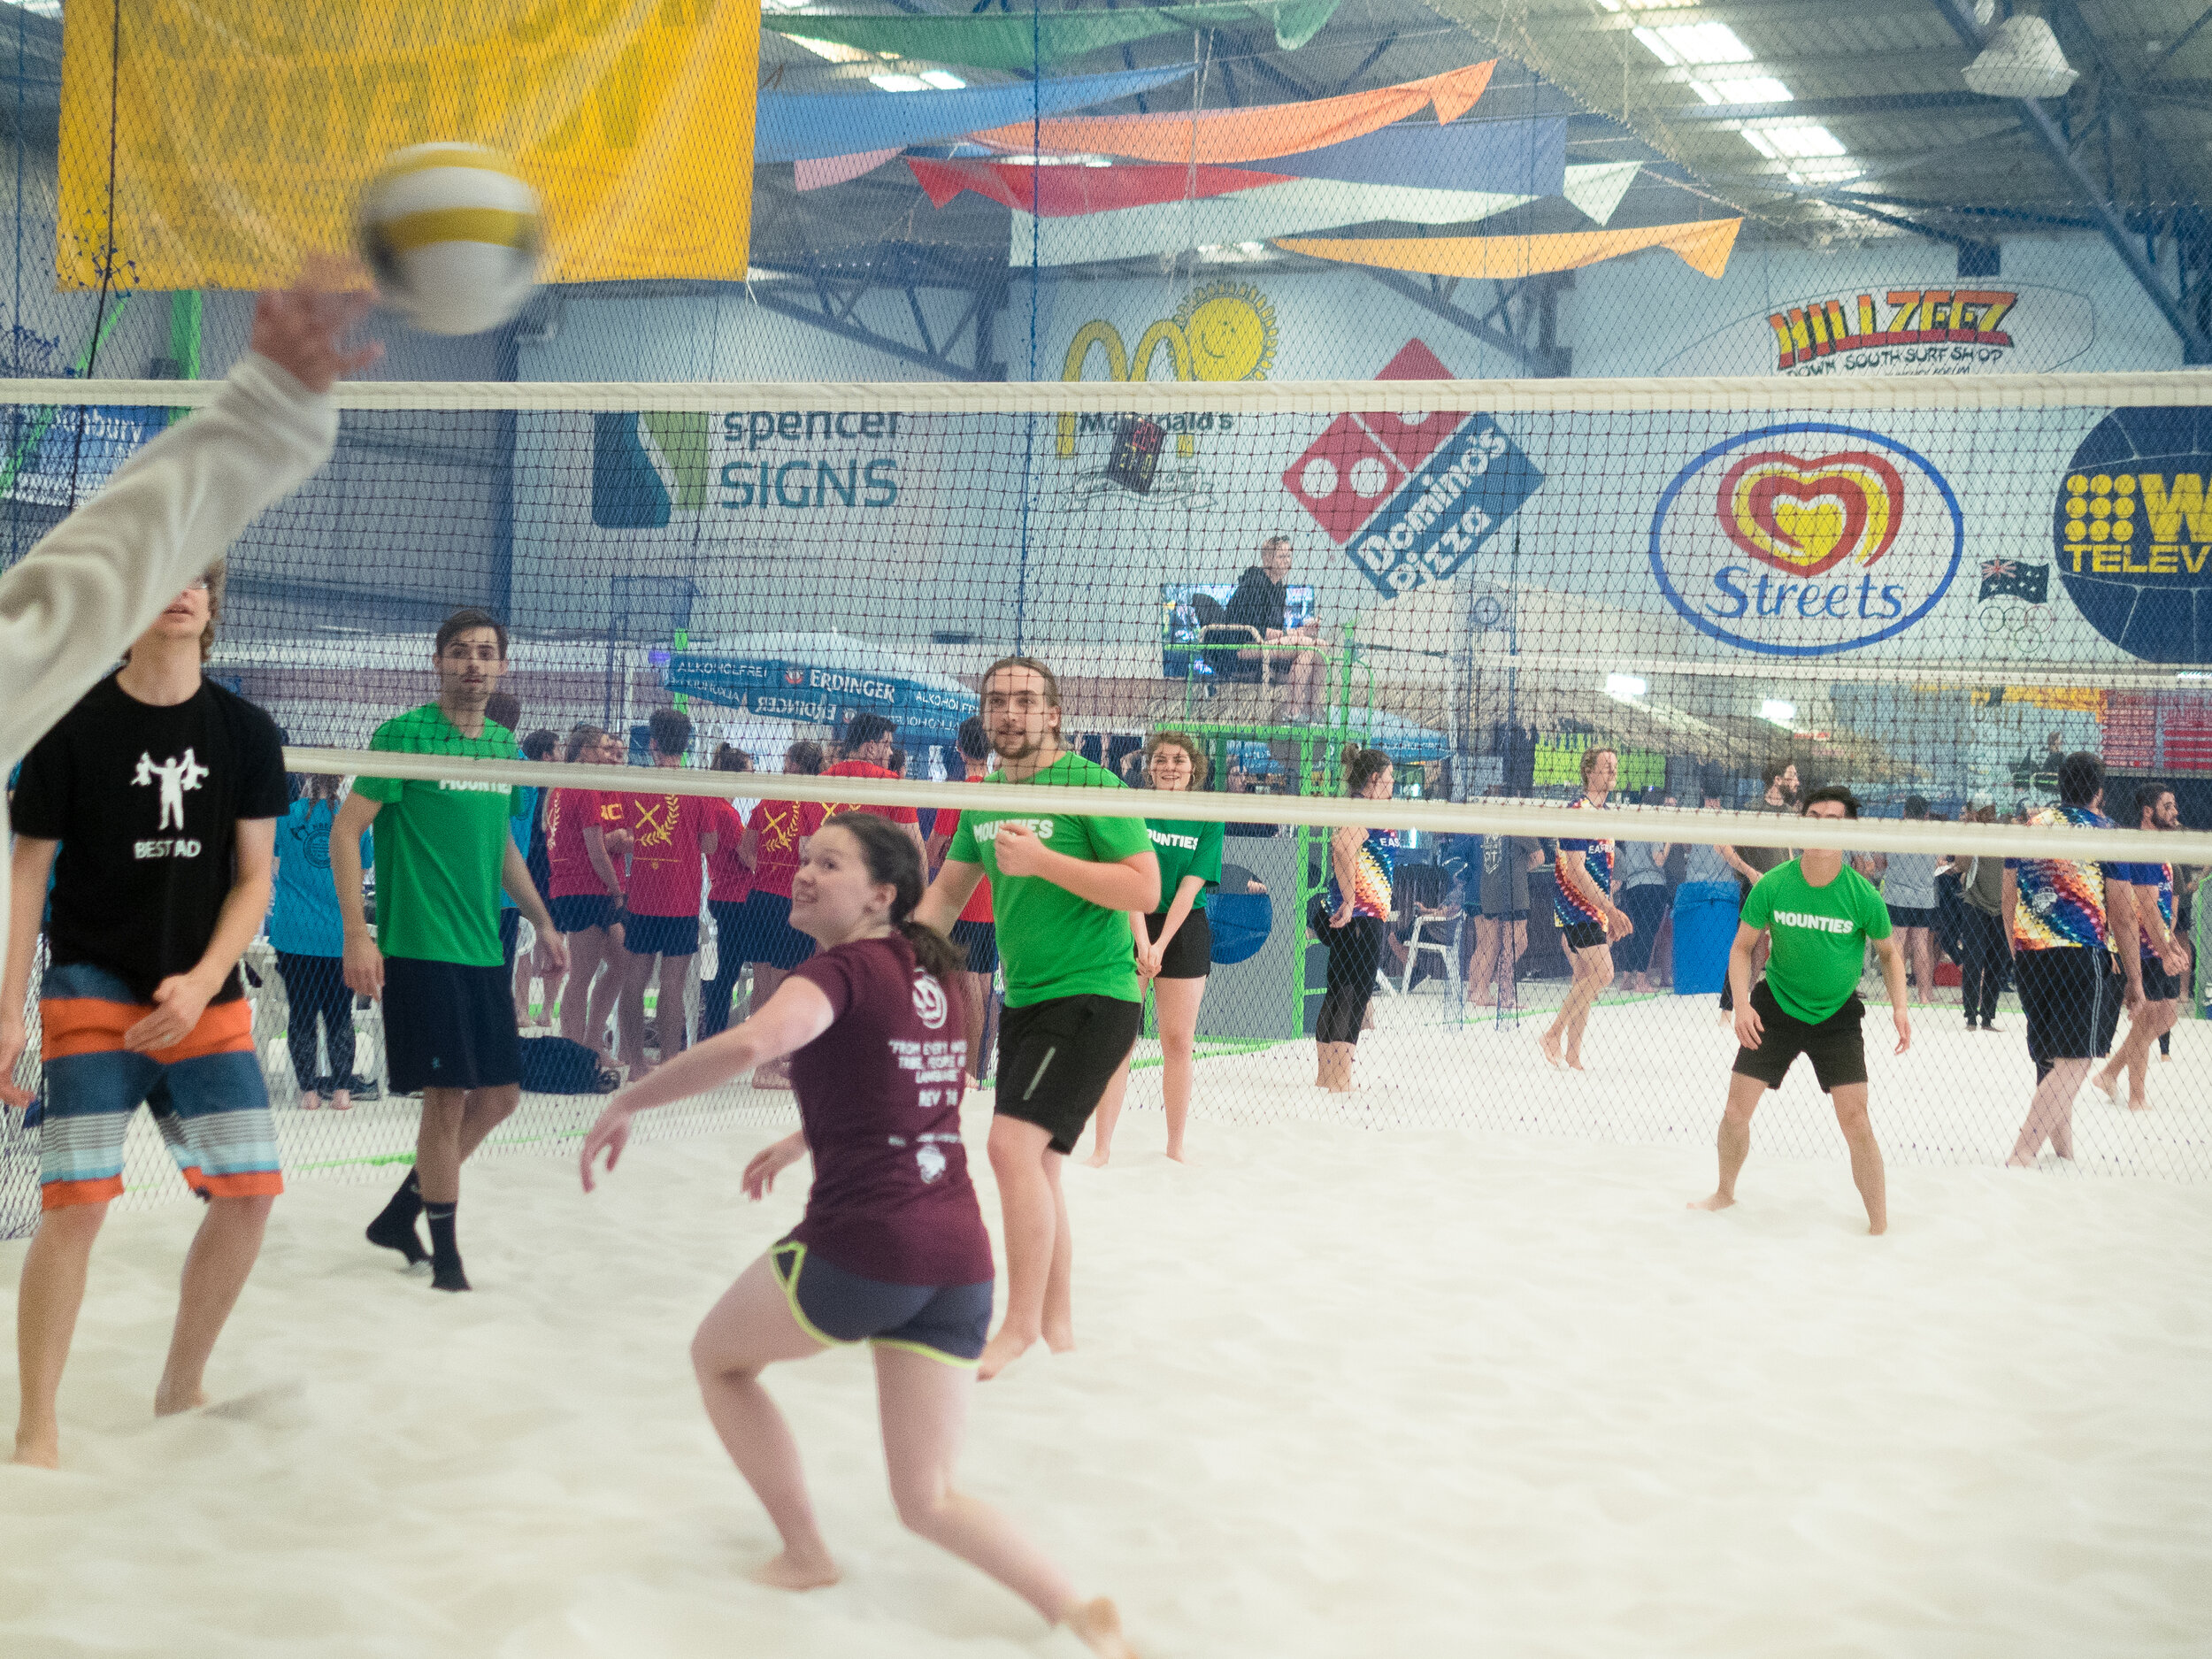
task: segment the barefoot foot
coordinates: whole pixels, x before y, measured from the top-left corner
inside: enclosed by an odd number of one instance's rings
[[[1703,1199],[1691,1202],[1685,1207],[1698,1210],[1717,1212],[1733,1206],[1736,1202],[1732,1196],[1717,1192]]]
[[[333,1092],[330,1101],[330,1109],[336,1111],[344,1111],[351,1110],[353,1102],[350,1091],[344,1089],[338,1089]]]
[[[318,1091],[311,1088],[302,1090],[297,1108],[302,1110],[319,1110],[322,1105],[322,1097]]]
[[[12,1462],[19,1465],[52,1470],[59,1470],[58,1429],[37,1432],[18,1431]]]
[[[1118,1610],[1110,1598],[1099,1597],[1077,1607],[1064,1617],[1068,1628],[1093,1652],[1110,1659],[1137,1659],[1136,1653],[1123,1634]]]
[[[1555,1030],[1548,1030],[1540,1037],[1540,1047],[1547,1064],[1556,1070],[1561,1064],[1561,1034]]]
[[[1002,1325],[1001,1330],[988,1340],[978,1365],[978,1380],[991,1380],[1038,1340],[1036,1334],[1025,1334]]]
[[[1087,1167],[1097,1168],[1106,1167],[1110,1161],[1110,1148],[1102,1147],[1095,1148],[1093,1152],[1084,1162]]]
[[[1166,1149],[1165,1156],[1171,1160],[1187,1164],[1191,1163],[1186,1149],[1181,1144],[1178,1143],[1170,1145]]]
[[[799,1592],[836,1584],[842,1576],[834,1563],[826,1555],[816,1559],[799,1558],[787,1549],[768,1562],[749,1571],[745,1576],[755,1582],[772,1587]]]
[[[2093,1087],[2116,1103],[2116,1079],[2109,1074],[2101,1072],[2092,1076],[2090,1081]]]
[[[157,1417],[170,1416],[204,1407],[210,1398],[203,1386],[196,1386],[188,1389],[173,1389],[165,1383],[157,1387],[153,1411]]]
[[[1077,1346],[1071,1322],[1059,1325],[1048,1320],[1043,1328],[1043,1338],[1049,1351],[1055,1354],[1062,1354],[1073,1351]]]

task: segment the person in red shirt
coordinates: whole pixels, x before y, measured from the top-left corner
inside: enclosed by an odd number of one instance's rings
[[[1110,1600],[1080,1596],[1062,1570],[995,1507],[959,1488],[956,1460],[992,1309],[992,1257],[961,1136],[955,947],[912,916],[925,887],[919,850],[885,824],[857,813],[836,821],[809,846],[794,885],[791,915],[822,947],[749,1019],[616,1096],[588,1135],[580,1163],[584,1190],[593,1190],[599,1159],[614,1171],[637,1113],[725,1085],[747,1067],[791,1056],[801,1129],[754,1156],[743,1176],[748,1196],[763,1199],[781,1171],[811,1154],[815,1174],[803,1219],[741,1274],[698,1328],[690,1352],[709,1418],[780,1532],[784,1548],[751,1575],[768,1586],[798,1591],[836,1583],[841,1573],[816,1521],[790,1429],[760,1383],[764,1370],[844,1344],[872,1343],[889,1482],[900,1517],[910,1529],[979,1567],[1103,1656],[1134,1659]]]
[[[949,937],[965,954],[962,987],[967,1043],[967,1073],[972,1083],[979,1084],[985,1074],[984,1047],[995,979],[999,962],[989,879],[981,879],[952,927]],[[971,716],[963,721],[956,734],[956,747],[965,764],[965,781],[977,781],[989,775],[994,757],[988,733],[979,716]],[[926,849],[932,873],[940,866],[961,818],[959,810],[939,810]]]
[[[690,968],[697,949],[703,857],[718,847],[710,798],[690,795],[637,793],[629,796],[630,860],[623,944],[627,954],[625,1007],[634,995],[640,1018],[631,1076],[634,1080],[644,1076],[642,993],[659,963],[656,1025],[659,1060],[664,1064],[687,1047],[686,995]],[[681,768],[694,732],[690,717],[671,706],[655,710],[649,718],[651,764],[657,768]]]
[[[561,998],[560,1035],[613,1057],[606,1036],[608,1019],[623,983],[618,913],[626,884],[618,862],[619,844],[610,846],[610,837],[621,834],[628,815],[625,795],[584,788],[554,790],[546,812],[551,886],[549,916],[568,945],[572,967]],[[577,725],[569,734],[565,755],[570,764],[618,765],[624,761],[619,741],[593,725]]]
[[[902,775],[885,764],[895,749],[896,726],[884,716],[867,710],[854,715],[848,725],[843,758],[824,770],[820,776],[895,780]],[[916,809],[909,806],[864,806],[841,803],[808,803],[802,805],[802,844],[828,818],[844,811],[863,810],[904,826],[918,851],[924,848]]]
[[[741,958],[752,968],[751,1010],[760,1010],[787,972],[812,955],[813,941],[790,926],[792,883],[801,858],[803,803],[764,799],[752,810],[741,846],[741,857],[752,870],[751,886],[737,931]],[[784,759],[785,772],[817,776],[824,766],[821,745],[803,740],[788,746]],[[754,1072],[754,1087],[786,1089],[790,1087],[788,1070],[780,1062],[769,1062]]]
[[[701,1041],[726,1029],[731,998],[746,964],[741,949],[741,916],[751,889],[753,872],[741,855],[747,819],[757,802],[742,799],[709,802],[717,845],[705,859],[708,882],[707,908],[714,922],[717,942],[716,974],[702,984],[699,1033]],[[713,763],[716,771],[751,774],[754,766],[749,753],[726,742],[718,746]]]

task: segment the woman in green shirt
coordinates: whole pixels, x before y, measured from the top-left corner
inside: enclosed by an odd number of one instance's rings
[[[1167,1156],[1181,1162],[1193,1080],[1195,1028],[1210,964],[1210,924],[1201,897],[1220,880],[1224,831],[1221,823],[1148,818],[1144,824],[1160,867],[1160,912],[1129,912],[1139,978],[1153,990],[1156,1020],[1162,1049],[1164,1102],[1167,1125]],[[1143,750],[1146,776],[1153,790],[1178,792],[1202,789],[1209,766],[1197,740],[1179,732],[1164,731],[1154,733]],[[1121,1089],[1110,1089],[1094,1116],[1094,1168],[1106,1165],[1121,1102]]]

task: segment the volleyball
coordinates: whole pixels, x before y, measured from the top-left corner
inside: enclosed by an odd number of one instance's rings
[[[536,195],[507,157],[481,145],[442,142],[409,147],[388,155],[363,194],[357,227],[361,250],[385,299],[426,333],[465,335],[492,328],[513,317],[526,303],[535,285],[542,221]]]

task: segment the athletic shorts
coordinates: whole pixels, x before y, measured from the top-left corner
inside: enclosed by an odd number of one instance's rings
[[[1083,1129],[1124,1058],[1131,1052],[1141,1025],[1141,1003],[1094,995],[1079,995],[1002,1010],[999,1033],[995,1113],[1046,1128],[1054,1151],[1071,1155]]]
[[[74,964],[48,969],[41,987],[42,1092],[39,1138],[42,1210],[107,1202],[121,1194],[127,1129],[138,1104],[146,1104],[187,1185],[204,1197],[275,1195],[284,1191],[273,1118],[252,1034],[250,1003],[242,997],[208,1006],[192,1031],[178,1043],[152,1054],[131,1053],[121,1047],[124,1033],[151,1011],[119,978],[92,964]]]
[[[809,959],[815,950],[815,941],[789,926],[790,897],[757,890],[749,895],[739,918],[737,960],[783,970],[792,969]]]
[[[1205,910],[1194,905],[1164,953],[1158,978],[1164,979],[1195,979],[1208,977],[1211,966],[1210,920]],[[1149,937],[1156,942],[1164,929],[1166,918],[1164,912],[1148,914],[1145,918]]]
[[[623,917],[624,945],[628,953],[641,956],[669,956],[680,957],[695,954],[698,948],[698,919],[696,916],[664,917],[640,915],[633,912]]]
[[[2061,1060],[2094,1058],[2109,1053],[2124,1000],[2119,976],[2104,949],[2084,947],[2016,950],[2014,958],[2015,974],[2026,1026],[2029,1053],[2039,1064]]]
[[[1607,927],[1601,922],[1579,922],[1563,926],[1560,930],[1566,948],[1571,951],[1594,948],[1609,943]]]
[[[1000,960],[994,922],[956,919],[952,925],[950,935],[952,941],[965,951],[965,972],[987,976],[995,972]]]
[[[1935,926],[1938,910],[1930,907],[1911,907],[1886,904],[1886,908],[1893,928],[1928,928]]]
[[[613,901],[611,895],[602,893],[561,896],[550,899],[547,906],[555,928],[564,935],[609,926],[615,918]]]
[[[430,1088],[477,1089],[520,1083],[520,1056],[517,1020],[508,977],[502,968],[387,956],[382,1002],[389,1091],[401,1095]]]
[[[1481,919],[1502,923],[1524,922],[1528,920],[1530,913],[1526,907],[1497,912],[1485,911],[1480,913]]]
[[[1763,977],[1753,987],[1749,1003],[1762,1022],[1763,1040],[1756,1050],[1740,1047],[1732,1071],[1760,1081],[1771,1089],[1778,1087],[1800,1054],[1812,1060],[1816,1079],[1823,1092],[1832,1092],[1837,1087],[1868,1081],[1862,1025],[1865,1005],[1855,993],[1829,1018],[1815,1024],[1797,1018],[1780,1008]]]
[[[811,1253],[805,1243],[787,1237],[771,1248],[771,1265],[801,1328],[825,1346],[861,1342],[909,1348],[949,1364],[975,1365],[984,1349],[992,1308],[993,1279],[961,1286],[911,1286],[879,1281],[849,1273]]]
[[[2141,978],[2145,1000],[2151,1002],[2168,1002],[2178,1000],[2182,992],[2182,979],[2180,975],[2168,972],[2155,955],[2145,954],[2140,958]]]

